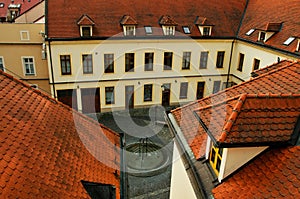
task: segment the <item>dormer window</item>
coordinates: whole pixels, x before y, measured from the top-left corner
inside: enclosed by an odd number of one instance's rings
[[[120,23],[122,25],[123,29],[124,36],[135,36],[136,34],[136,27],[138,23],[137,22],[137,21],[130,16],[128,15],[124,15],[121,20]]]
[[[258,41],[265,42],[266,38],[266,32],[261,31],[259,34],[259,38]]]
[[[83,37],[89,37],[93,36],[93,27],[95,24],[91,18],[87,15],[82,15],[78,21],[77,24],[79,26],[80,30],[80,36]]]
[[[268,23],[265,29],[264,29],[259,32],[258,41],[263,42],[265,42],[276,33],[280,31],[282,27],[282,23]]]
[[[171,16],[165,15],[164,16],[163,15],[159,21],[159,23],[162,27],[164,35],[168,36],[172,36],[175,35],[175,29],[177,25],[177,24],[174,19]]]
[[[212,32],[212,27],[214,26],[210,24],[206,17],[201,17],[197,16],[195,23],[197,25],[202,36],[211,36]]]

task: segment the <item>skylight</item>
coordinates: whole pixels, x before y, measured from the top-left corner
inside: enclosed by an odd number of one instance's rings
[[[251,29],[245,34],[248,36],[250,36],[255,30],[256,29]]]
[[[5,4],[4,3],[0,3],[0,8],[3,8]]]
[[[282,44],[287,45],[288,45],[295,40],[295,37],[290,37]]]
[[[145,26],[145,30],[146,34],[152,34],[152,27],[150,26]]]
[[[182,27],[185,34],[190,34],[191,33],[189,27],[188,26],[184,26]]]

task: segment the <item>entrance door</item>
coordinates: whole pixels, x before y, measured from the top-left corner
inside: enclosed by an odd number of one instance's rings
[[[125,89],[125,108],[128,109],[133,109],[134,107],[134,86],[126,86]]]
[[[205,82],[198,82],[197,89],[197,94],[196,98],[199,99],[203,98],[204,94],[204,92]]]
[[[69,89],[65,90],[57,90],[57,96],[59,101],[67,105],[76,110],[78,109],[77,106],[77,96],[76,89]]]
[[[163,84],[162,87],[162,106],[169,106],[170,104],[170,90],[171,84]]]
[[[99,113],[100,111],[100,88],[84,88],[82,89],[81,90],[82,110],[83,113]]]

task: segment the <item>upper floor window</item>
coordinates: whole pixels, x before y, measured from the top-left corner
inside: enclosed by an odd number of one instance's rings
[[[25,71],[25,75],[35,75],[35,74],[34,58],[33,57],[24,57],[22,58],[23,66]]]
[[[259,59],[254,58],[253,65],[253,70],[255,70],[259,69],[260,61]]]
[[[134,61],[135,57],[134,55],[136,54],[132,53],[126,53],[125,56],[125,72],[134,72]]]
[[[4,58],[2,57],[0,57],[0,70],[5,71],[4,62]]]
[[[61,72],[62,75],[70,75],[71,73],[71,62],[70,55],[60,55]]]
[[[225,55],[225,51],[218,51],[217,56],[216,67],[219,68],[223,68],[224,57]]]
[[[199,68],[202,69],[206,69],[207,68],[208,56],[208,51],[202,51],[200,55],[200,64]]]
[[[152,53],[145,53],[145,71],[153,71],[153,65],[154,57],[154,53],[150,52]]]
[[[113,73],[114,71],[114,54],[110,53],[112,54],[104,54],[104,72],[107,73]]]
[[[239,55],[239,62],[237,70],[240,71],[244,70],[243,69],[244,59],[244,55],[245,54],[241,53]]]
[[[92,74],[93,72],[93,63],[92,54],[86,54],[82,55],[83,73],[86,74]]]
[[[164,52],[164,70],[171,70],[172,68],[173,54],[172,52]]]
[[[182,69],[190,69],[191,56],[191,52],[183,52],[182,63]]]

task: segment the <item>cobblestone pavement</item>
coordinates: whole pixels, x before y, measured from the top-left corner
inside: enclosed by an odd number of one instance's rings
[[[156,120],[161,121],[158,125],[150,122],[151,119],[148,114],[148,109],[141,109],[137,110],[132,110],[129,117],[128,112],[122,112],[122,111],[111,113],[102,113],[97,115],[98,121],[103,124],[115,131],[119,133],[125,133],[126,144],[134,143],[139,142],[141,136],[134,136],[139,134],[142,132],[133,132],[139,129],[128,125],[125,130],[118,124],[124,122],[124,124],[129,123],[129,118],[137,125],[142,127],[146,127],[142,133],[147,135],[147,136],[151,142],[167,148],[169,157],[172,158],[173,141],[172,140],[171,135],[167,126],[162,124],[163,118],[163,114],[161,111],[155,113]],[[145,198],[149,199],[153,198],[158,199],[165,199],[169,198],[169,194],[171,179],[171,172],[172,166],[170,163],[154,175],[152,176],[144,176],[134,175],[127,173],[126,177],[127,187],[126,185],[127,198],[134,199],[141,199]]]

